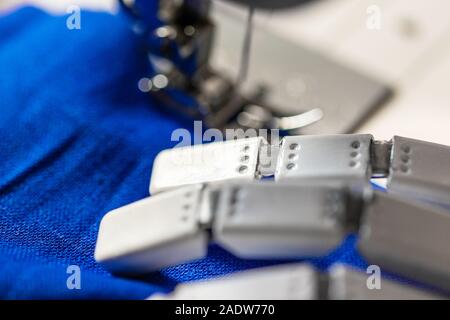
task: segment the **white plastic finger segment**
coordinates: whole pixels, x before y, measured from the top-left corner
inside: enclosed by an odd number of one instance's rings
[[[359,181],[363,183],[367,181],[371,175],[370,168],[370,148],[373,137],[368,134],[350,134],[346,135],[294,136],[285,137],[282,142],[277,163],[277,168],[275,172],[275,181],[318,179],[341,181]]]
[[[179,189],[141,200],[112,211],[105,215],[101,222],[95,253],[95,259],[107,269],[112,272],[125,273],[143,273],[160,269],[164,267],[204,257],[207,249],[207,235],[200,225],[199,221],[200,217],[199,203],[201,195],[201,186],[197,185]]]
[[[240,272],[212,280],[187,283],[178,285],[173,293],[166,295],[154,295],[150,299],[164,299],[169,300],[190,299],[246,300],[310,300],[318,298],[318,276],[315,270],[310,266],[306,264],[290,264],[271,267],[267,267]]]
[[[267,142],[261,137],[256,137],[193,146],[177,148],[163,151],[157,156],[154,162],[150,186],[150,193],[152,194],[180,186],[199,183],[230,180],[251,180],[255,179],[260,145]]]
[[[433,143],[396,136],[393,139],[393,148],[390,172],[388,184],[389,190],[409,195],[418,198],[439,202],[450,205],[450,147]]]
[[[413,287],[407,284],[398,282],[382,277],[380,269],[371,269],[366,273],[342,264],[334,264],[329,271],[328,299],[333,300],[419,300],[442,299],[442,297],[433,293]],[[372,266],[376,268],[377,266]]]
[[[213,225],[213,235],[216,242],[237,256],[244,258],[272,259],[277,258],[291,258],[322,255],[341,243],[347,232],[346,217],[347,208],[344,194],[339,191],[328,187],[301,186],[294,186],[257,182],[248,184],[223,186],[217,205],[217,212]]]
[[[450,231],[450,215],[448,211],[439,207],[424,203],[415,202],[408,198],[403,198],[380,192],[376,192],[372,203],[366,208],[362,218],[359,233],[359,242],[358,247],[363,256],[371,263],[377,264],[384,269],[445,290],[450,290]]]

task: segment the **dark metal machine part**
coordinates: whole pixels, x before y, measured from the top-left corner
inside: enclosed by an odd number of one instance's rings
[[[390,89],[382,83],[338,63],[329,58],[311,50],[282,39],[264,28],[254,28],[249,53],[248,73],[245,82],[236,82],[234,71],[241,63],[244,40],[241,36],[249,22],[221,9],[219,1],[198,0],[183,1],[160,0],[153,4],[162,26],[149,27],[147,38],[152,38],[155,43],[161,43],[162,47],[149,47],[150,61],[157,75],[161,74],[168,80],[164,88],[153,86],[149,93],[160,100],[162,104],[191,119],[204,120],[206,126],[220,128],[234,127],[271,128],[286,129],[278,126],[280,117],[294,116],[313,109],[318,109],[323,116],[320,121],[299,125],[300,130],[285,129],[295,133],[347,133],[353,131],[366,117],[380,106],[390,94]],[[312,1],[238,1],[257,8],[275,10]],[[124,6],[129,9],[140,22],[145,24],[149,12],[148,3],[137,0],[130,4],[123,0]],[[243,114],[253,121],[241,121]],[[216,62],[227,56],[226,64]]]

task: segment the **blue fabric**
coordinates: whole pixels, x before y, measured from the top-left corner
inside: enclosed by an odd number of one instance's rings
[[[99,223],[103,215],[110,210],[147,196],[149,178],[154,157],[160,150],[173,146],[170,137],[173,129],[191,124],[182,123],[153,103],[147,96],[137,90],[137,83],[147,69],[146,55],[142,45],[129,29],[129,22],[124,16],[101,13],[82,12],[82,30],[67,30],[65,17],[54,17],[33,8],[24,8],[0,18],[0,298],[103,298],[136,299],[144,298],[157,291],[169,290],[178,282],[205,278],[277,262],[239,260],[217,246],[210,246],[208,258],[133,279],[113,276],[96,264],[93,255]],[[324,269],[336,260],[362,267],[366,265],[355,249],[356,237],[350,236],[341,246],[322,259],[305,259]],[[81,290],[69,290],[66,286],[66,268],[72,264],[81,266]]]

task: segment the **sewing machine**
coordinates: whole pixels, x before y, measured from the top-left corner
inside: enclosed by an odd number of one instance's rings
[[[255,56],[262,51],[258,46],[257,33],[268,34],[279,42],[288,43],[287,47],[298,47],[318,55],[366,79],[370,79],[380,86],[382,92],[391,91],[391,98],[373,105],[375,112],[358,119],[359,110],[350,110],[348,115],[337,112],[338,119],[344,118],[344,123],[353,119],[355,127],[347,126],[335,127],[338,120],[328,128],[322,124],[331,121],[326,114],[323,119],[303,128],[303,133],[311,133],[366,132],[371,132],[381,139],[388,139],[394,135],[399,134],[439,143],[450,144],[448,120],[450,116],[449,93],[446,85],[450,80],[449,48],[446,40],[450,27],[450,7],[447,1],[439,0],[428,3],[418,0],[324,0],[312,2],[285,10],[255,10],[253,21],[254,25],[253,53],[250,61],[256,61]],[[223,53],[227,46],[220,40],[222,31],[220,23],[216,23],[215,42],[210,60],[214,66],[224,65],[234,81],[238,69],[249,7],[227,1],[215,0],[208,16],[217,21],[216,16],[221,16],[239,31],[231,33],[236,39],[231,55]],[[295,102],[301,100],[301,108],[295,109],[297,103],[276,103],[275,108],[288,108],[288,115],[313,109],[319,107],[304,99],[303,95],[322,101],[324,93],[316,94],[313,86],[305,86],[305,82],[315,83],[310,75],[304,73],[301,78],[295,77],[290,81],[277,82],[278,97]],[[12,5],[25,2],[36,4],[56,14],[67,14],[66,10],[69,5],[78,5],[82,8],[118,13],[119,9],[117,0],[71,0],[52,2],[40,0],[5,0],[0,6],[7,8]],[[250,64],[249,80],[254,77],[270,82],[270,76],[279,65],[283,68],[284,60],[272,54],[268,63],[260,62],[253,68]],[[364,100],[357,91],[339,82],[337,87],[343,92],[348,92],[346,104]],[[284,66],[284,70],[292,68],[292,64],[301,63],[298,59],[291,58]],[[268,76],[259,74],[267,67],[271,68]],[[150,77],[151,72],[143,70],[142,77]],[[337,111],[342,106],[333,106]],[[302,103],[309,103],[305,108]]]
[[[270,7],[269,2],[253,2],[243,5],[251,5],[246,20],[222,2],[190,1],[175,5],[170,1],[162,1],[150,8],[149,3],[136,1],[130,4],[124,0],[123,5],[137,21],[136,31],[146,37],[149,44],[149,58],[154,73],[140,82],[141,89],[150,93],[169,108],[198,120],[203,119],[208,127],[219,128],[233,127],[252,128],[274,128],[296,133],[347,133],[353,130],[389,97],[390,89],[382,83],[307,48],[282,39],[263,26],[253,27],[253,14],[262,9],[282,9],[287,6],[302,5],[308,1],[277,3]],[[146,25],[144,21],[154,21],[145,16],[158,12],[159,25]]]

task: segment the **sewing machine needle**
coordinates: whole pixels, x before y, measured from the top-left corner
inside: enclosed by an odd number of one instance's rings
[[[237,80],[237,86],[240,86],[246,79],[248,73],[250,53],[251,47],[253,28],[253,21],[254,7],[252,4],[249,8],[246,24],[245,36],[241,56],[241,58]]]

